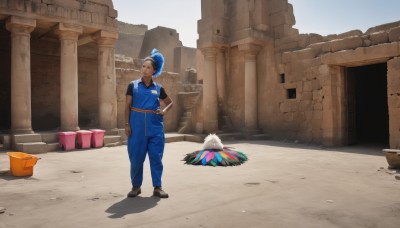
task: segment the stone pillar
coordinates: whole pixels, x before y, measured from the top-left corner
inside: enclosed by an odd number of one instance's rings
[[[11,16],[6,23],[6,27],[11,33],[11,133],[33,133],[32,129],[31,110],[31,76],[30,43],[30,34],[36,26],[36,21],[29,19],[13,16]]]
[[[245,64],[245,77],[244,81],[245,87],[245,99],[244,103],[245,129],[244,128],[245,133],[250,135],[258,132],[258,111],[257,107],[258,103],[257,94],[258,94],[257,85],[257,68],[256,63],[257,59],[257,55],[260,49],[260,47],[256,45],[250,44],[243,44],[239,46],[239,50],[244,54]]]
[[[99,122],[99,126],[101,129],[110,130],[117,128],[117,103],[116,86],[115,63],[114,57],[115,47],[115,43],[118,37],[118,33],[105,31],[99,31],[94,37],[97,43],[98,47],[98,104]]]
[[[399,93],[400,89],[400,58],[398,57],[392,59],[387,62],[388,71],[387,80],[387,86],[388,90],[387,92],[388,100],[389,122],[389,139],[390,149],[400,149],[400,97]]]
[[[226,68],[225,61],[225,54],[223,49],[222,49],[218,52],[217,57],[217,87],[218,103],[220,108],[224,103],[225,101],[225,66]]]
[[[81,26],[68,24],[60,23],[56,29],[56,32],[59,36],[61,45],[60,60],[61,64],[60,69],[60,108],[61,126],[61,130],[66,131],[74,131],[79,130],[78,107],[78,50],[77,43],[79,35],[81,34],[83,29]]]
[[[218,129],[218,110],[217,87],[217,76],[216,61],[216,57],[218,52],[217,48],[210,47],[208,48],[203,48],[202,52],[204,56],[204,65],[203,88],[203,105],[204,125],[204,129],[206,133],[215,133]]]

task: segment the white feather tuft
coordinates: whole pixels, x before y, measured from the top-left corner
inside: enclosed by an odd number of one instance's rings
[[[221,150],[223,149],[223,145],[219,137],[215,134],[210,134],[204,139],[203,148],[204,149],[214,149]]]

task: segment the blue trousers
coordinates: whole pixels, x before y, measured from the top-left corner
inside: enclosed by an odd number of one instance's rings
[[[128,152],[131,165],[131,169],[130,170],[132,186],[135,187],[139,187],[142,185],[143,177],[143,165],[147,152],[149,157],[150,165],[152,180],[153,187],[161,187],[162,183],[161,181],[163,169],[162,159],[163,155],[165,138],[164,133],[161,133],[153,136],[135,135],[135,130],[133,129],[133,134],[130,135],[128,141]]]

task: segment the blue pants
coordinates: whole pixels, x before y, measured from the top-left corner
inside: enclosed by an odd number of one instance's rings
[[[131,172],[130,170],[132,186],[135,187],[139,187],[142,185],[143,177],[143,165],[147,152],[149,157],[151,171],[152,181],[154,187],[162,187],[161,179],[163,170],[162,160],[164,148],[165,137],[163,132],[159,134],[151,136],[134,135],[136,130],[132,129],[132,133],[129,137],[128,144],[128,152],[131,165]]]

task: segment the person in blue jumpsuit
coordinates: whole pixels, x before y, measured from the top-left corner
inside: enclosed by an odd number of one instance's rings
[[[128,87],[126,94],[125,115],[125,132],[128,137],[128,153],[131,165],[130,174],[131,174],[132,190],[128,193],[128,197],[135,197],[141,193],[141,187],[143,179],[143,164],[147,153],[149,158],[151,171],[152,183],[154,188],[153,195],[162,198],[168,198],[168,194],[162,189],[162,179],[163,167],[162,160],[164,149],[165,140],[163,122],[163,115],[171,108],[173,103],[166,93],[164,88],[160,84],[153,81],[153,77],[158,77],[161,73],[163,67],[164,59],[161,53],[154,49],[149,57],[145,58],[141,70],[142,78],[131,82]],[[162,111],[160,108],[160,99],[167,106]]]

